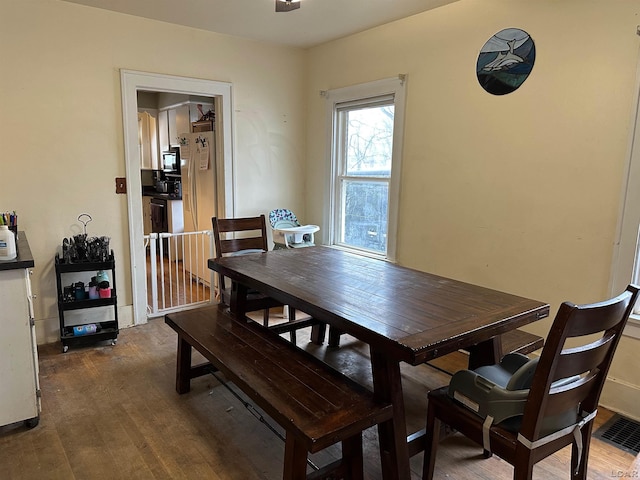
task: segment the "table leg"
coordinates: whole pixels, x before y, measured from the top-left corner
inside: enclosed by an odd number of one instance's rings
[[[490,365],[499,363],[499,362],[502,357],[502,344],[499,336],[496,336],[491,339],[472,346],[468,348],[469,354],[469,364],[468,368],[472,370],[485,365]]]
[[[390,358],[382,352],[375,351],[371,347],[371,358],[373,378],[374,394],[380,401],[392,403],[393,409],[393,418],[378,425],[382,471],[384,479],[402,480],[411,478],[404,403],[399,362]]]

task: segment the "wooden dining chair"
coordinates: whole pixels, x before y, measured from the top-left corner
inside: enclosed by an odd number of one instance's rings
[[[258,254],[268,251],[266,221],[264,214],[257,217],[234,218],[222,219],[213,216],[212,221],[215,251],[215,258],[235,255]],[[282,303],[257,291],[250,289],[247,296],[247,312],[263,310],[263,325],[283,333],[289,332],[291,342],[296,344],[296,330],[304,327],[311,326],[313,331],[312,338],[319,338],[322,344],[324,334],[315,332],[323,326],[313,319],[305,320],[296,320],[295,309],[288,307],[288,323],[275,326],[269,326],[269,309],[276,307],[285,307]],[[218,274],[218,280],[221,302],[230,306],[231,292],[232,286],[227,284],[223,275]]]
[[[591,432],[601,392],[615,351],[625,325],[638,297],[638,287],[630,284],[623,293],[612,299],[594,304],[578,305],[566,302],[561,305],[548,335],[528,390],[522,403],[521,413],[497,423],[491,415],[481,415],[483,399],[462,395],[451,390],[450,385],[429,392],[423,479],[432,479],[442,422],[484,447],[486,457],[494,453],[514,466],[514,480],[532,479],[533,464],[572,443],[571,479],[586,479]],[[498,386],[478,374],[477,382],[478,390],[484,391],[481,397]]]
[[[265,215],[256,217],[234,218],[224,219],[212,218],[215,252],[215,258],[234,255],[256,254],[268,251]],[[271,298],[258,292],[249,290],[247,302],[248,312],[263,310],[263,326],[269,326],[269,309],[283,305]],[[231,297],[231,285],[225,282],[225,277],[217,273],[220,298],[222,303],[229,305]]]

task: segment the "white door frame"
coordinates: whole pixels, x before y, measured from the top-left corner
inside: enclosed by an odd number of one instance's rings
[[[131,271],[133,306],[133,324],[138,325],[147,323],[146,273],[146,263],[144,241],[142,203],[140,171],[141,167],[138,148],[137,94],[138,90],[176,93],[189,95],[217,97],[222,111],[216,114],[216,128],[221,145],[216,147],[222,161],[217,162],[217,179],[218,213],[227,217],[234,217],[234,176],[232,143],[232,89],[230,83],[127,70],[122,69],[121,74],[122,103],[126,173],[128,194],[127,199],[131,260]]]

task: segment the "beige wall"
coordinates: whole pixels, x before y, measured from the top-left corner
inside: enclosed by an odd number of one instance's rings
[[[120,68],[231,82],[233,87],[237,215],[267,213],[273,208],[287,206],[303,214],[302,181],[304,134],[303,50],[273,46],[53,0],[0,0],[0,106],[2,183],[0,189],[0,210],[15,209],[20,215],[20,230],[26,230],[36,262],[33,285],[37,297],[35,309],[39,343],[58,340],[58,327],[53,260],[63,238],[82,231],[76,217],[86,211],[94,218],[88,226],[88,235],[109,235],[115,252],[121,324],[131,322],[131,286],[128,219],[125,195],[116,195],[114,177],[125,176],[120,84]]]
[[[400,264],[550,302],[553,315],[561,301],[589,302],[607,298],[615,231],[628,146],[640,40],[635,31],[640,17],[640,4],[634,0],[553,0],[463,0],[457,3],[317,47],[309,51],[308,83],[307,204],[308,221],[318,223],[322,221],[324,185],[313,180],[325,177],[327,166],[325,143],[325,104],[318,91],[404,74],[408,75],[397,256]],[[474,70],[479,50],[493,34],[509,26],[525,29],[535,41],[537,56],[533,73],[518,91],[501,97],[488,95],[478,84]],[[637,363],[638,340],[624,338],[602,401],[640,419],[640,405],[632,400],[640,394],[640,370],[628,366]],[[551,320],[530,326],[530,330],[545,336]]]

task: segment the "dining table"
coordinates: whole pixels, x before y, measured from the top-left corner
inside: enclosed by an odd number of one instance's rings
[[[470,368],[498,362],[502,355],[499,335],[549,316],[549,305],[543,302],[406,267],[387,261],[327,246],[315,246],[306,248],[277,250],[254,254],[208,259],[208,267],[233,281],[230,308],[237,318],[245,318],[247,292],[256,290],[298,310],[305,312],[316,320],[354,337],[369,345],[374,396],[393,405],[393,418],[378,426],[382,473],[385,479],[406,480],[411,478],[409,459],[423,444],[416,433],[408,437],[405,415],[400,364],[418,365],[460,349],[468,350]]]

